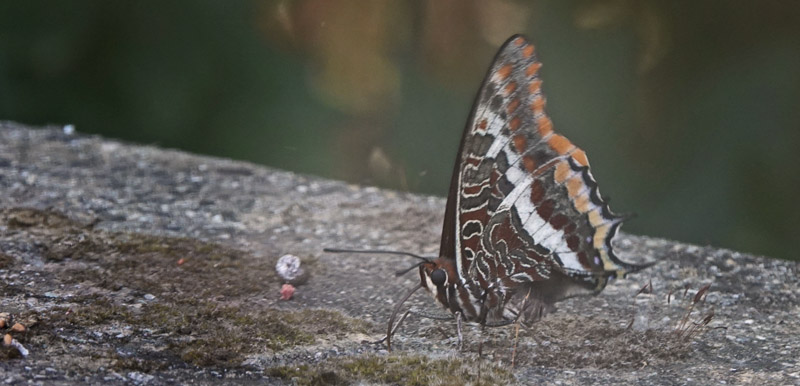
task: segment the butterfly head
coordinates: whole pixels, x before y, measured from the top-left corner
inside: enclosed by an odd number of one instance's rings
[[[420,265],[419,269],[420,273],[421,284],[439,303],[448,308],[450,307],[449,294],[448,288],[455,285],[457,281],[457,276],[454,264],[452,259],[439,258]]]

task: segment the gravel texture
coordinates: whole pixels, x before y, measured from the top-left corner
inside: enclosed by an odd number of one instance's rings
[[[798,264],[716,248],[682,244],[667,240],[622,234],[617,244],[621,258],[631,261],[661,261],[647,270],[615,282],[597,297],[572,299],[558,304],[558,311],[528,329],[465,327],[465,350],[457,351],[454,322],[410,316],[393,341],[393,349],[363,342],[380,338],[397,299],[419,280],[414,272],[398,278],[393,273],[415,263],[403,256],[323,253],[323,247],[392,249],[434,255],[438,248],[445,199],[358,186],[237,162],[65,132],[61,127],[33,128],[6,121],[0,125],[0,329],[6,340],[0,356],[0,382],[53,384],[86,383],[152,384],[226,381],[283,384],[317,384],[380,383],[403,384],[514,383],[545,384],[800,384],[800,357]],[[282,281],[274,270],[279,257],[289,254],[298,256],[308,276],[288,301],[281,300]],[[442,313],[424,293],[417,293],[407,304],[427,313]]]

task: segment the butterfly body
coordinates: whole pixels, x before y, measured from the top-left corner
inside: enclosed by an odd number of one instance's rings
[[[480,89],[462,138],[451,181],[443,228],[439,258],[419,265],[421,286],[427,289],[441,305],[464,320],[487,324],[501,324],[521,317],[523,321],[533,321],[553,308],[553,303],[571,296],[600,293],[610,279],[647,267],[623,262],[614,255],[612,240],[623,219],[612,213],[599,193],[584,151],[553,131],[553,124],[545,113],[545,99],[541,90],[540,67],[534,48],[524,37],[518,35],[510,38],[500,49]]]

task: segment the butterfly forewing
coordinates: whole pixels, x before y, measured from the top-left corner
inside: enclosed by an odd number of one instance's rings
[[[553,124],[544,111],[545,102],[539,75],[540,63],[533,47],[523,36],[514,36],[505,43],[498,53],[481,87],[463,136],[450,188],[441,245],[440,256],[454,259],[461,284],[470,289],[480,288],[490,299],[498,293],[502,302],[521,289],[533,288],[544,302],[551,303],[576,293],[601,291],[610,276],[629,272],[639,267],[620,262],[613,253],[611,241],[622,220],[611,212],[599,194],[584,152],[553,130]]]

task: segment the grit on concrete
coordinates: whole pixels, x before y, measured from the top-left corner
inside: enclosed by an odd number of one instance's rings
[[[661,260],[655,267],[613,283],[598,297],[572,299],[558,304],[558,311],[518,335],[515,325],[481,331],[475,326],[466,327],[464,352],[457,351],[454,322],[410,317],[393,341],[394,350],[361,341],[379,339],[398,298],[420,280],[414,272],[397,278],[393,272],[413,265],[412,259],[388,255],[322,253],[322,247],[378,248],[437,254],[445,199],[358,186],[227,160],[65,132],[58,127],[34,128],[7,122],[0,124],[0,276],[3,292],[0,307],[9,325],[19,322],[26,330],[1,329],[29,352],[24,357],[16,347],[4,346],[0,364],[0,381],[15,383],[209,383],[221,380],[244,383],[440,383],[615,384],[800,384],[800,357],[798,264],[709,247],[694,246],[661,239],[622,234],[618,243],[620,257],[629,261]],[[299,256],[312,275],[290,301],[281,301],[274,263],[283,253]],[[420,292],[407,304],[425,312],[440,312],[428,296]],[[702,301],[692,304],[698,289],[711,284]],[[637,292],[650,282],[653,291]]]

